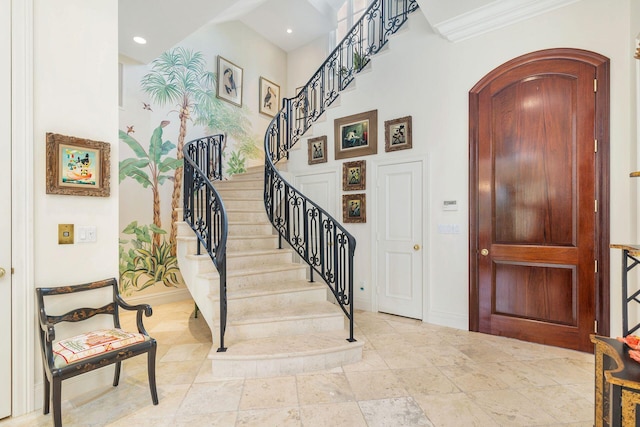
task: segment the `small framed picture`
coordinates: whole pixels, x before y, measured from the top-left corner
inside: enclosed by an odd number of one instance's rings
[[[343,209],[343,222],[348,223],[366,223],[366,194],[362,193],[342,195]]]
[[[310,138],[308,141],[308,165],[327,162],[327,136],[320,136],[318,137]]]
[[[108,197],[110,193],[110,145],[105,142],[95,141],[52,133],[46,133],[46,140],[47,157],[46,162],[46,194],[55,194]]]
[[[365,167],[366,163],[363,159],[358,161],[348,162],[343,163],[343,175],[342,179],[343,183],[343,191],[365,190],[366,184],[366,169]]]
[[[280,86],[263,77],[260,77],[259,84],[259,92],[260,96],[259,101],[259,113],[273,117],[280,110]]]
[[[219,98],[238,106],[242,107],[243,75],[243,69],[222,57],[218,55],[217,60],[217,75],[216,96]]]
[[[357,114],[337,119],[334,120],[335,146],[335,160],[375,154],[377,153],[377,110],[373,110],[366,112]]]
[[[412,149],[412,116],[407,116],[401,118],[385,121],[385,151],[387,152],[405,149]]]

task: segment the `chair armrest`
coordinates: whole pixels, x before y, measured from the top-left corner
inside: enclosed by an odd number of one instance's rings
[[[55,339],[55,331],[54,324],[48,321],[44,308],[39,309],[39,323],[42,330],[45,338],[47,342],[52,343]]]
[[[119,307],[126,310],[131,311],[137,311],[136,318],[136,323],[138,330],[138,332],[148,336],[148,333],[147,333],[143,323],[142,313],[144,313],[146,317],[150,317],[152,314],[152,308],[149,304],[145,304],[131,305],[124,301],[119,294],[115,294],[115,299]]]

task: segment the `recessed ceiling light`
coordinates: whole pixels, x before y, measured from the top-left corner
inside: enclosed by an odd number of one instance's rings
[[[134,42],[138,43],[139,44],[146,44],[147,42],[145,38],[138,36],[134,36],[136,37],[133,37]]]
[[[294,31],[290,28],[289,28],[285,31],[289,34],[290,34]]]

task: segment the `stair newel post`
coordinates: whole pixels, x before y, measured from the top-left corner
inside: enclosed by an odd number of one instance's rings
[[[355,239],[349,235],[348,240],[348,250],[349,254],[348,259],[348,290],[349,312],[349,331],[350,335],[348,341],[351,342],[355,342],[354,333],[354,311],[353,294],[354,290],[353,283],[354,279],[353,274],[354,263],[353,263],[355,251]]]
[[[218,268],[220,276],[220,299],[219,297],[220,305],[220,346],[216,352],[226,352],[227,349],[224,344],[224,337],[226,329],[227,317],[227,304],[226,261],[226,253],[222,257],[222,259],[218,261]]]

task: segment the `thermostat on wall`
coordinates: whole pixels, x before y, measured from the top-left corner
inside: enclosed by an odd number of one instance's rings
[[[444,200],[443,202],[442,209],[445,211],[457,211],[458,209],[457,200]]]

